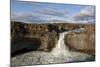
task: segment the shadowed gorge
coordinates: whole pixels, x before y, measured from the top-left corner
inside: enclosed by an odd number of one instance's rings
[[[37,48],[39,48],[41,44],[41,40],[36,38],[17,38],[10,44],[12,44],[11,48],[11,52],[13,55],[19,53],[18,52],[19,50],[23,50],[23,52],[22,53],[27,50],[31,50],[34,51],[39,49]],[[20,52],[20,54],[21,54],[21,53]],[[16,52],[17,52],[17,53],[16,53]]]

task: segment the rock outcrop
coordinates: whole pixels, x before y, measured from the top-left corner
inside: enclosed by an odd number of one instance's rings
[[[49,28],[50,28],[48,24],[29,24],[18,22],[12,22],[11,25],[11,50],[13,54],[15,52],[22,49],[30,47],[28,48],[30,49],[34,49],[34,48],[38,50],[47,51],[49,51],[54,47],[57,40],[57,32],[53,30],[49,30]],[[38,46],[38,47],[35,46],[39,45]]]
[[[89,54],[93,54],[94,56],[95,50],[95,34],[93,33],[83,33],[85,32],[79,33],[73,33],[75,32],[71,33],[67,35],[66,34],[65,41],[66,45],[70,48],[68,49],[75,50],[87,53]]]

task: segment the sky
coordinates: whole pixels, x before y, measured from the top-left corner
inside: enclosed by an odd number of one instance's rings
[[[66,22],[73,23],[95,23],[95,6],[91,5],[81,5],[69,4],[65,4],[51,3],[35,2],[27,2],[19,1],[11,0],[11,21],[18,21],[28,23],[54,23],[54,21],[57,21],[56,23],[61,23],[59,22],[58,21],[62,21],[68,23]]]

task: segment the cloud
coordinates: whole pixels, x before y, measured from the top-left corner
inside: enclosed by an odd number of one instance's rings
[[[11,20],[13,21],[17,21],[29,23],[34,23],[39,22],[42,23],[40,22],[44,23],[52,20],[58,19],[58,17],[48,16],[49,15],[44,15],[37,13],[25,13],[21,12],[23,13],[19,12],[21,13],[15,13],[11,14]]]
[[[68,12],[67,10],[63,11],[57,10],[50,8],[45,8],[43,9],[38,11],[38,13],[45,14],[43,15],[48,15],[60,17],[64,17]]]
[[[11,12],[11,20],[14,21],[28,22],[34,23],[35,22],[41,22],[39,23],[43,22],[41,23],[45,22],[49,22],[55,20],[65,20],[66,15],[65,17],[65,12],[59,12],[61,11],[55,10],[51,9],[53,8],[47,8],[49,9],[45,8],[46,9],[42,8],[42,10],[38,10],[31,12],[25,13],[27,12],[14,12],[16,13]],[[67,12],[66,10],[66,14]]]
[[[14,21],[22,21],[20,22],[26,21],[24,22],[28,21],[26,22],[32,22],[34,20],[35,21],[36,20],[40,20],[41,19],[40,16],[39,16],[35,14],[34,15],[30,13],[18,12],[20,13],[15,13],[11,14],[11,20]]]
[[[67,18],[68,11],[65,9],[66,10],[62,9],[63,10],[58,9],[58,6],[60,5],[53,5],[44,3],[32,2],[23,2],[15,1],[17,2],[12,2],[11,7],[12,5],[11,10],[11,20],[14,21],[29,22],[33,22],[31,23],[38,22],[46,22],[56,20],[65,20],[65,18]]]
[[[86,7],[83,9],[77,14],[76,13],[73,17],[72,15],[72,19],[71,17],[72,21],[74,21],[82,23],[94,23],[95,21],[95,7],[93,6],[90,6]]]

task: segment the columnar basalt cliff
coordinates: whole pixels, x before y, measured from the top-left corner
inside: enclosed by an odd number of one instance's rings
[[[11,22],[11,49],[12,53],[13,53],[19,50],[26,48],[34,50],[50,51],[52,50],[52,49],[55,45],[58,39],[59,33],[66,31],[72,30],[75,29],[83,28],[86,30],[83,32],[78,32],[80,33],[74,32],[72,32],[68,34],[66,34],[65,39],[65,43],[67,47],[68,45],[69,49],[85,52],[87,52],[85,53],[91,52],[91,54],[94,54],[95,48],[95,25],[91,24],[76,24],[66,23],[62,23],[46,24],[30,24],[18,22]]]

